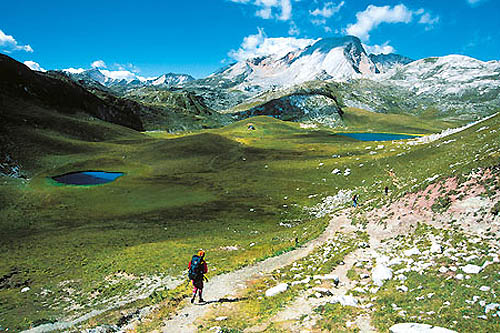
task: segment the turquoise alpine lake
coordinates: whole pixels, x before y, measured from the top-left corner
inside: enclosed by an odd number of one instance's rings
[[[401,134],[387,133],[337,133],[338,135],[345,136],[358,140],[363,141],[385,141],[400,140],[414,138],[418,136],[412,135]]]
[[[52,177],[56,182],[68,185],[96,185],[105,184],[113,181],[125,174],[121,172],[90,171],[82,171],[80,172],[74,172]]]

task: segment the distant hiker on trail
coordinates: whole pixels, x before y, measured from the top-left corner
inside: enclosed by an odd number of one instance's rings
[[[191,281],[193,286],[193,295],[191,299],[191,303],[194,303],[197,292],[199,295],[199,302],[204,303],[202,295],[204,283],[204,279],[208,280],[204,275],[208,270],[207,264],[205,260],[205,252],[202,250],[200,250],[197,255],[194,255],[189,263],[188,268],[188,277]]]
[[[358,194],[355,194],[352,198],[353,203],[353,207],[357,207],[358,205],[358,198],[359,198]]]
[[[385,186],[384,192],[385,190],[385,195],[388,195],[389,191],[389,187],[387,186]]]

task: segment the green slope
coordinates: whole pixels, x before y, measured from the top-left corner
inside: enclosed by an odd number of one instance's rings
[[[293,247],[297,236],[301,243],[317,235],[323,228],[327,219],[314,220],[301,207],[315,205],[323,196],[336,194],[339,189],[355,189],[363,193],[363,199],[379,197],[387,180],[386,169],[393,169],[404,185],[394,195],[411,190],[430,175],[438,173],[442,177],[453,174],[448,164],[465,157],[471,162],[454,171],[459,173],[478,166],[498,163],[498,141],[494,153],[474,161],[474,156],[488,143],[495,143],[494,133],[477,137],[477,127],[456,135],[462,140],[438,147],[424,145],[414,147],[388,142],[374,154],[376,143],[362,142],[335,135],[335,131],[302,129],[299,124],[282,122],[268,117],[257,117],[232,124],[224,128],[169,138],[148,137],[136,132],[86,118],[56,116],[47,111],[40,119],[36,109],[26,109],[26,113],[12,116],[8,127],[10,147],[18,150],[12,153],[29,176],[30,182],[2,177],[0,191],[0,249],[6,259],[0,262],[0,274],[6,281],[0,289],[2,326],[17,330],[106,306],[101,302],[116,296],[127,298],[127,293],[138,288],[135,283],[148,277],[183,274],[188,257],[200,247],[207,250],[212,275],[223,272]],[[443,124],[428,124],[416,121],[409,125],[407,118],[385,118],[359,112],[359,116],[346,119],[350,129],[422,133],[441,128]],[[78,170],[125,171],[125,176],[110,184],[90,187],[54,186],[46,177]],[[334,168],[353,170],[350,176],[331,175]],[[499,116],[483,124],[498,130]],[[32,288],[26,293],[19,293],[24,285]],[[226,246],[236,246],[239,251],[227,251]],[[249,122],[254,124],[256,131],[248,131]],[[132,279],[120,278],[124,272]],[[279,223],[292,224],[289,228]]]

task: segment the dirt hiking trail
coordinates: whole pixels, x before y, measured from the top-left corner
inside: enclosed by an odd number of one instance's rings
[[[237,292],[245,287],[247,281],[288,265],[308,255],[317,247],[333,236],[343,223],[339,223],[338,219],[334,218],[330,222],[328,226],[322,234],[317,238],[309,242],[302,247],[275,257],[270,258],[258,263],[243,268],[233,272],[216,276],[211,280],[205,284],[204,293],[205,304],[190,304],[187,298],[184,307],[172,318],[165,321],[165,326],[161,327],[161,332],[174,333],[181,332],[185,333],[198,331],[193,323],[198,319],[209,313],[214,308],[214,303],[235,301]]]

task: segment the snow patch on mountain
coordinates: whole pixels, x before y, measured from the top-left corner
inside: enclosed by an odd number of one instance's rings
[[[131,84],[135,86],[160,86],[164,87],[181,85],[188,82],[196,80],[192,76],[185,74],[178,74],[172,73],[164,74],[158,77],[148,78],[140,76],[130,71],[122,70],[115,71],[98,68],[94,68],[87,70],[81,68],[77,69],[71,68],[62,70],[76,80],[90,80],[95,81],[107,87],[115,85],[129,85]]]

